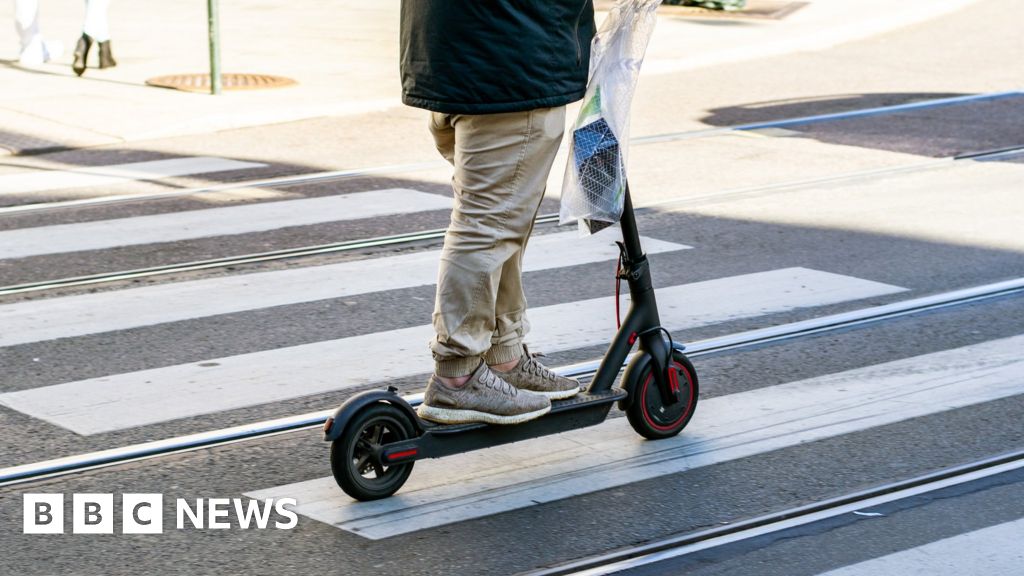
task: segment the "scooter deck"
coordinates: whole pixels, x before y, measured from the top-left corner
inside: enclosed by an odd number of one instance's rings
[[[552,401],[551,411],[535,421],[545,420],[563,413],[578,410],[584,410],[606,404],[610,404],[626,396],[626,391],[618,389],[613,389],[606,392],[594,394],[587,392],[582,392],[568,399]],[[488,428],[498,428],[523,427],[531,422],[515,425],[496,425],[484,423],[450,424],[439,424],[420,419],[420,423],[424,431],[437,435],[461,434],[473,430]]]
[[[419,437],[384,446],[384,454],[396,454],[417,450],[411,459],[434,458],[523,440],[590,426],[603,422],[614,403],[626,397],[627,392],[620,389],[612,389],[604,392],[595,393],[583,392],[571,398],[552,402],[552,411],[539,418],[517,425],[495,425],[483,423],[472,423],[452,425],[442,425],[420,420],[424,434]]]

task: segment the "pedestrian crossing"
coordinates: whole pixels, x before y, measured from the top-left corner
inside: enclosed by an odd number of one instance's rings
[[[1024,393],[1024,360],[1018,352],[1024,347],[1024,335],[991,342],[703,400],[684,434],[655,442],[645,442],[621,419],[609,420],[597,426],[546,438],[541,442],[526,442],[417,463],[414,473],[396,497],[372,502],[355,502],[339,490],[331,477],[251,491],[248,496],[263,499],[287,496],[298,499],[297,513],[370,539],[385,538],[589,493],[905,420]]]
[[[432,285],[436,280],[440,250],[421,252],[305,268],[222,277],[5,305],[0,305],[0,347],[114,331],[225,314],[377,292]],[[613,260],[619,253],[610,232],[581,239],[576,233],[566,232],[535,237],[524,261],[524,271],[529,272]],[[644,237],[645,247],[652,255],[690,247]],[[394,195],[394,201],[402,201],[401,195]]]
[[[256,499],[296,498],[298,514],[369,539],[383,539],[571,497],[1002,398],[1024,394],[1021,336],[703,400],[686,434],[659,442],[643,442],[621,418],[566,434],[420,463],[398,496],[371,503],[353,503],[328,476],[280,486],[253,486],[247,495]],[[120,372],[114,365],[101,377],[51,383],[25,389],[0,387],[0,408],[84,437],[119,432],[425,375],[433,368],[426,344],[434,332],[424,318],[412,318],[401,327],[361,335],[219,357],[206,357],[158,368]],[[287,306],[434,285],[439,251],[435,249],[335,263],[0,304],[0,354],[9,347],[54,343],[71,347],[77,338],[243,313],[287,314]],[[450,208],[449,198],[410,189],[388,189],[90,222],[0,231],[0,260],[214,238],[345,220],[352,221]],[[658,287],[659,308],[666,329],[677,331],[907,293],[907,287],[807,267],[793,266]],[[582,299],[569,290],[557,303],[530,309],[532,347],[556,353],[606,343],[615,330],[614,308],[609,297]],[[534,236],[523,265],[526,272],[568,271],[572,267],[600,267],[610,272],[618,254],[614,228],[585,239],[570,231]],[[186,169],[240,169],[242,163],[191,160],[191,164],[120,165],[92,174],[49,176],[45,179],[0,180],[0,192],[75,188],[87,176],[124,182],[136,177],[168,177]],[[655,234],[641,238],[648,254],[679,258],[708,249],[666,240]],[[19,375],[5,372],[0,382],[14,383]],[[855,576],[865,572],[837,572],[832,576]]]
[[[0,394],[0,404],[83,435],[96,434],[267,403],[429,373],[433,364],[425,348],[434,331],[431,324],[394,330],[129,373],[108,376]],[[793,268],[662,288],[659,292],[661,322],[670,331],[788,311],[802,307],[826,305],[901,292],[904,288],[809,269]],[[606,343],[614,333],[614,309],[605,297],[531,309],[531,343],[535,349],[553,352]],[[398,358],[402,361],[368,360]]]

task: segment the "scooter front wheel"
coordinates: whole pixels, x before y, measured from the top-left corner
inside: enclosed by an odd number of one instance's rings
[[[653,369],[654,363],[647,357],[636,373],[629,372],[631,398],[626,413],[629,422],[637,433],[649,439],[660,439],[675,436],[687,425],[694,413],[698,399],[698,381],[695,369],[689,360],[681,351],[673,350],[673,363],[678,372],[679,401],[669,405],[665,404],[662,394],[654,378]]]
[[[388,403],[380,402],[369,406],[357,414],[346,427],[344,432],[331,445],[331,468],[336,481],[345,492],[357,500],[366,501],[388,497],[400,489],[412,472],[413,463],[387,465],[382,460],[382,446],[414,437],[414,428],[407,415],[400,409]]]

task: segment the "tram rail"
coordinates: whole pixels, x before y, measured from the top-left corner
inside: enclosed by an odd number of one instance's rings
[[[876,486],[872,488],[779,511],[721,526],[675,536],[626,548],[553,567],[526,573],[527,576],[602,576],[619,573],[624,573],[699,552],[807,525],[901,500],[1015,471],[1024,467],[1024,450],[1018,450],[917,476]]]

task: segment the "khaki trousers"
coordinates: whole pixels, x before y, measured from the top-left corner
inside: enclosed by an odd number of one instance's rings
[[[547,179],[564,130],[565,106],[520,112],[482,115],[453,115],[432,113],[430,127],[438,150],[456,168],[453,178],[454,204],[441,255],[433,322],[436,335],[430,344],[438,376],[452,377],[469,375],[483,360],[492,365],[512,361],[521,355],[523,338],[530,328],[525,313],[527,304],[522,284],[522,259],[544,191]]]

